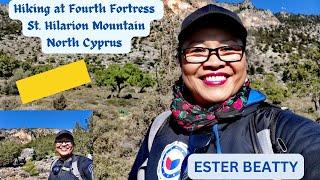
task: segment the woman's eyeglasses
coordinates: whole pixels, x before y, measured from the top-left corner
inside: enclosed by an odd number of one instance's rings
[[[208,61],[211,55],[214,54],[222,61],[227,62],[234,62],[241,61],[242,58],[244,54],[245,49],[243,46],[237,45],[234,45],[230,46],[224,46],[213,49],[209,48],[198,47],[194,47],[183,49],[182,52],[183,55],[185,60],[189,63],[202,63]]]
[[[56,141],[55,144],[56,142],[56,146],[60,146],[64,144],[70,146],[72,145],[72,142],[70,141]]]

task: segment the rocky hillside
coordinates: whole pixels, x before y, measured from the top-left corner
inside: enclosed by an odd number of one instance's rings
[[[8,130],[2,129],[0,132],[0,173],[0,179],[6,179],[10,180],[19,179],[26,179],[30,180],[41,179],[47,179],[49,172],[51,161],[52,163],[55,157],[53,153],[48,153],[42,146],[46,147],[53,148],[53,143],[48,141],[47,142],[43,141],[43,137],[49,137],[53,138],[52,134],[56,131],[55,130],[43,129],[14,129]],[[35,145],[36,142],[39,145]]]
[[[53,133],[57,131],[56,130],[44,129],[14,129],[10,130],[0,129],[0,139],[3,140],[16,141],[14,142],[25,144],[30,142],[35,139],[39,137],[48,135]]]
[[[49,168],[50,170],[50,165],[53,161],[55,159],[51,158],[52,159],[48,158],[50,159],[45,159],[40,161],[36,161],[34,165],[36,168],[38,172],[38,173],[35,177],[34,175],[32,176],[26,171],[21,167],[16,167],[0,168],[0,179],[11,180],[17,180],[21,179],[28,180],[44,180],[48,179],[49,173],[50,173]]]
[[[71,60],[82,58],[102,60],[103,64],[107,65],[114,62],[135,62],[147,69],[152,69],[154,64],[156,63],[161,54],[159,51],[159,46],[163,46],[162,49],[167,49],[164,44],[158,46],[156,41],[153,41],[152,34],[150,38],[133,38],[133,45],[132,52],[124,55],[107,55],[103,54],[91,55],[83,55],[79,54],[75,55],[46,55],[41,52],[40,40],[38,38],[26,37],[21,34],[21,23],[18,21],[13,21],[9,19],[7,9],[9,8],[1,4],[0,11],[1,28],[0,35],[0,51],[9,54],[22,61],[31,60],[37,64],[45,64],[49,63],[57,65]],[[264,27],[275,26],[279,24],[278,20],[274,17],[270,11],[265,11],[257,10],[249,3],[246,3],[238,5],[219,4],[232,10],[240,12],[239,14],[247,27]],[[165,0],[165,4],[169,11],[167,13],[167,17],[175,16],[176,18],[171,19],[175,25],[175,31],[178,32],[180,22],[185,16],[196,8],[201,7],[213,1],[208,0],[204,1],[199,1],[169,0]],[[156,27],[163,24],[164,20],[153,23],[154,30],[158,30]],[[159,33],[159,31],[154,31],[155,33]]]
[[[26,37],[21,34],[21,23],[18,21],[13,21],[8,18],[7,6],[1,5],[0,12],[1,25],[0,38],[0,51],[13,56],[18,60],[24,61],[31,60],[37,64],[45,64],[50,63],[56,65],[62,64],[67,61],[71,61],[75,59],[83,58],[97,60],[101,60],[103,64],[107,65],[114,62],[127,62],[132,61],[139,64],[147,69],[152,69],[154,65],[160,57],[162,52],[158,50],[162,45],[162,49],[168,49],[165,44],[159,45],[151,36],[157,36],[156,33],[159,34],[158,28],[165,20],[158,22],[154,22],[153,30],[154,34],[152,32],[149,38],[137,38],[133,39],[133,47],[131,53],[123,55],[107,55],[103,54],[93,55],[83,55],[79,54],[75,55],[48,55],[41,53],[41,48],[39,39],[31,37]],[[254,28],[279,26],[280,22],[269,10],[259,10],[253,7],[250,1],[242,4],[218,4],[226,8],[232,9],[233,11],[238,12],[246,27],[250,29]],[[169,10],[167,13],[167,17],[175,16],[176,18],[171,19],[175,25],[174,31],[178,32],[180,22],[185,16],[196,8],[201,7],[212,2],[208,0],[204,1],[188,0],[189,1],[181,0],[166,0],[165,3]],[[313,31],[315,34],[317,31]]]

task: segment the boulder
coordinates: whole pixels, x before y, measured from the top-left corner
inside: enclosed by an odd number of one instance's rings
[[[19,158],[15,158],[12,164],[13,167],[17,167],[22,166],[26,163],[26,160],[24,158],[18,157]]]
[[[22,150],[19,158],[25,159],[26,161],[30,160],[34,160],[36,155],[36,153],[34,149],[30,148],[26,148]]]

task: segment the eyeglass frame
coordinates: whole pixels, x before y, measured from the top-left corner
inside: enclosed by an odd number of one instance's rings
[[[209,48],[199,47],[195,47],[183,48],[185,49],[178,48],[178,54],[180,61],[181,59],[182,54],[184,59],[185,60],[189,63],[196,64],[204,63],[204,62],[208,61],[213,53],[211,52],[215,51],[215,53],[214,53],[218,58],[220,61],[227,62],[237,62],[241,61],[245,53],[245,46],[239,45],[233,45],[229,46],[223,46],[216,48]],[[237,46],[241,47],[242,52],[241,56],[239,60],[231,61],[226,61],[222,60],[218,52],[219,49],[228,47],[232,47],[233,46]],[[209,53],[206,60],[201,62],[191,62],[187,61],[187,58],[185,52],[187,49],[191,49],[192,48],[200,48],[209,50]]]
[[[60,146],[64,144],[63,143],[65,143],[65,145],[71,146],[72,145],[73,146],[74,145],[73,141],[56,141],[55,144],[56,146]]]

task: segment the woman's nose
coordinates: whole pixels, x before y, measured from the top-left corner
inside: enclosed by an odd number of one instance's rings
[[[218,68],[219,67],[227,65],[225,64],[227,63],[219,59],[217,55],[215,53],[211,53],[209,56],[208,60],[207,61],[203,63],[203,66]]]
[[[68,145],[68,142],[62,142],[62,144],[63,146]]]

